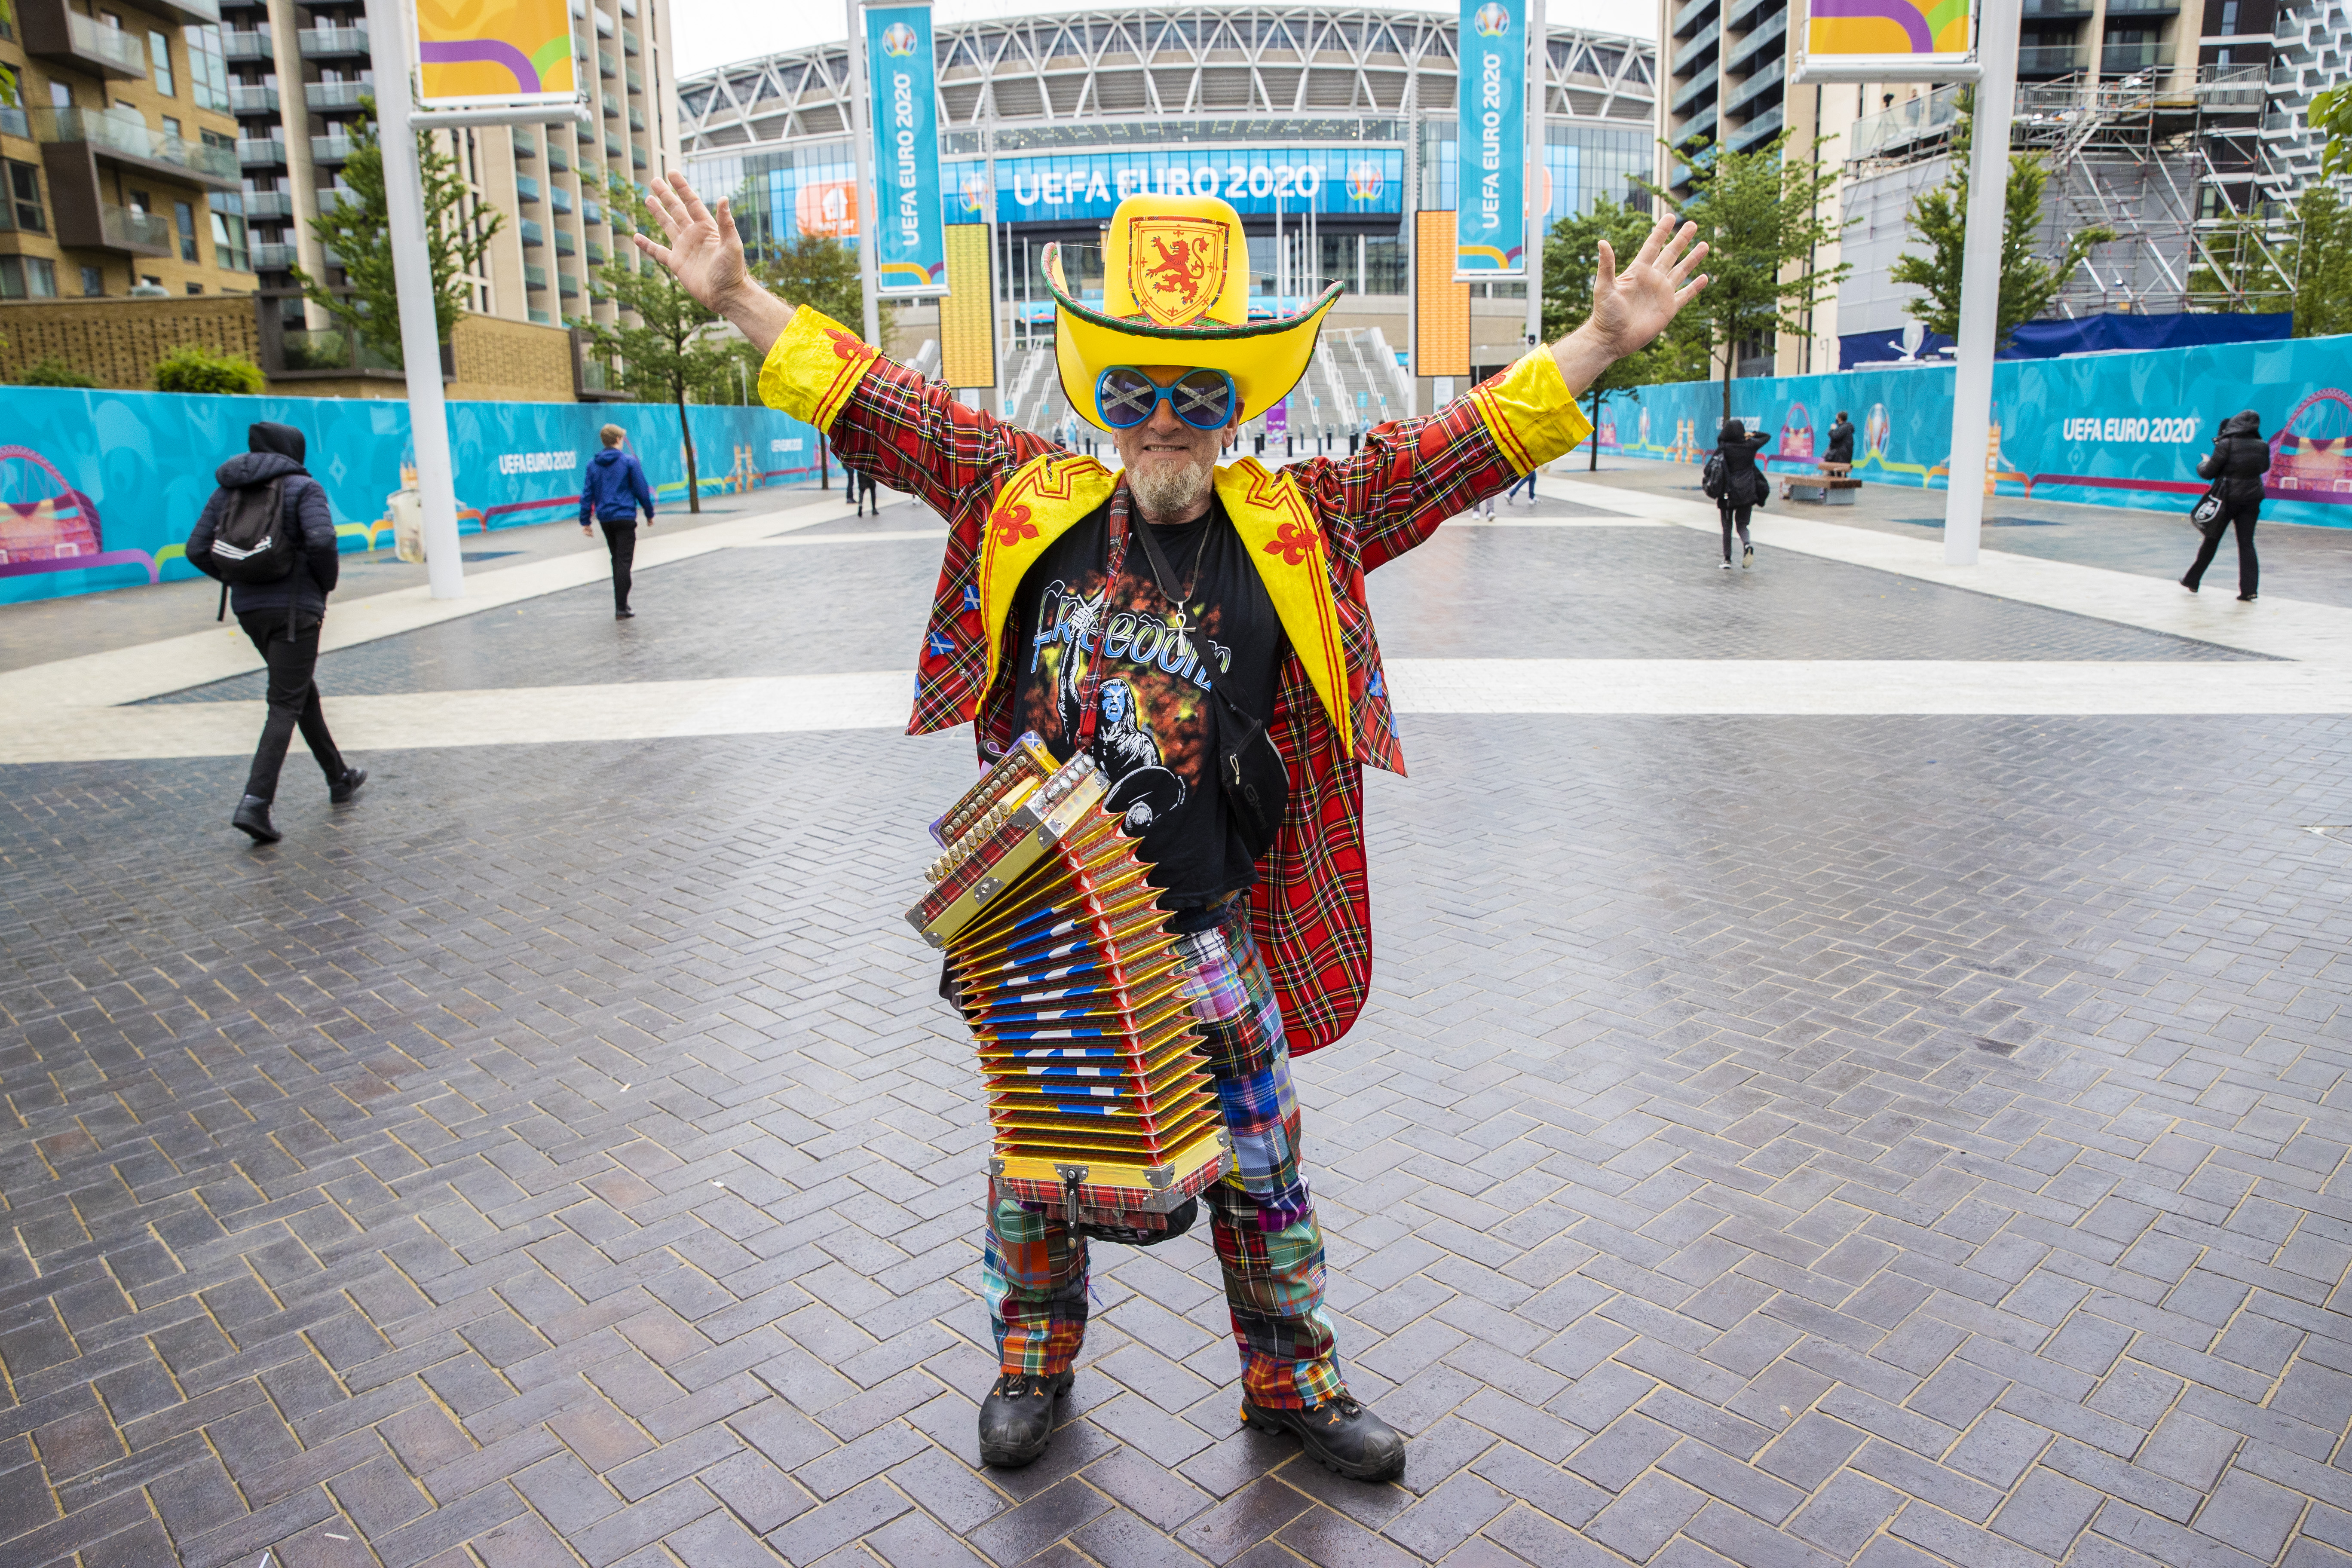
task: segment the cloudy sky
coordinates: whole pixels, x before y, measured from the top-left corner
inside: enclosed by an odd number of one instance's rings
[[[671,19],[678,53],[674,68],[682,76],[771,52],[846,37],[847,26],[841,0],[799,0],[796,4],[746,6],[740,0],[671,0]],[[1622,32],[1631,25],[1647,32],[1653,13],[1647,5],[1604,4],[1602,0],[1548,0],[1547,14],[1550,22]],[[1099,10],[1101,5],[1083,0],[939,0],[934,8],[935,20],[940,24],[1045,12]],[[1350,7],[1403,10],[1446,9],[1441,5],[1395,4],[1392,0],[1355,0]]]

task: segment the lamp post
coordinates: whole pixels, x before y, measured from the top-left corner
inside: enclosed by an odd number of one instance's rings
[[[1990,409],[2018,43],[2021,27],[2021,0],[1981,0],[1978,35],[1979,65],[1970,153],[1944,545],[1945,561],[1955,565],[1973,564],[1978,561],[1990,435]]]

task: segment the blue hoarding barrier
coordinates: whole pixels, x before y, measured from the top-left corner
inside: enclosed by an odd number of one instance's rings
[[[2207,486],[2194,472],[2224,417],[2248,407],[2256,411],[2273,451],[2263,516],[2273,521],[2352,528],[2352,335],[2058,359],[1999,361],[1994,365],[1991,472],[1998,495],[2185,512]],[[1868,481],[1941,489],[1948,470],[1954,370],[1947,365],[1733,380],[1730,414],[1772,437],[1759,458],[1775,472],[1802,471],[1815,465],[1837,411],[1849,411],[1858,431],[1853,475]],[[1659,384],[1610,395],[1596,434],[1601,451],[1633,458],[1696,462],[1714,445],[1723,413],[1720,382]]]
[[[2183,313],[2152,314],[2108,312],[2076,319],[2030,321],[2018,326],[1996,357],[2019,359],[2049,358],[2069,353],[2131,352],[2222,343],[2288,340],[2292,336],[2293,313]],[[1902,358],[1900,329],[1842,335],[1840,369],[1858,369]],[[1952,338],[1926,332],[1915,358],[1936,359],[1953,343]]]
[[[247,447],[247,426],[261,419],[291,425],[306,434],[309,470],[325,489],[345,551],[363,551],[392,540],[388,501],[414,464],[407,404],[393,400],[240,397],[3,386],[0,397],[0,605],[197,575],[184,558],[184,541],[213,488],[215,466]],[[676,409],[668,405],[454,402],[447,404],[461,533],[576,516],[580,475],[607,422],[623,427],[665,511],[685,507],[686,468]],[[813,427],[761,406],[693,406],[689,410],[704,495],[815,479],[820,448]]]

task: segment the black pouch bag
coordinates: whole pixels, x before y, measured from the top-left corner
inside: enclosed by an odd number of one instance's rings
[[[1289,788],[1287,768],[1265,723],[1234,703],[1216,680],[1212,662],[1204,657],[1198,665],[1202,677],[1208,681],[1215,723],[1213,753],[1218,783],[1244,847],[1253,862],[1262,859],[1274,844],[1286,811]],[[1174,574],[1149,524],[1139,521],[1134,528],[1160,582],[1173,581]]]

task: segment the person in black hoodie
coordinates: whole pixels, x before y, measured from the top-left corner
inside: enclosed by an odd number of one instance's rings
[[[337,537],[324,490],[302,468],[306,442],[299,429],[266,421],[249,426],[247,453],[232,458],[216,469],[216,485],[186,543],[187,560],[208,575],[222,576],[213,560],[215,531],[236,491],[283,479],[280,505],[299,527],[303,547],[291,573],[275,582],[229,584],[230,606],[268,667],[267,718],[233,825],[259,843],[276,842],[281,836],[271,821],[271,809],[284,758],[297,727],[326,777],[331,803],[350,801],[368,777],[365,770],[347,765],[328,729],[313,675],[328,596],[338,583],[340,560]]]
[[[1757,464],[1756,455],[1769,438],[1763,431],[1749,435],[1740,420],[1731,419],[1722,426],[1717,450],[1725,461],[1725,489],[1717,504],[1722,525],[1723,554],[1722,570],[1731,570],[1733,536],[1736,530],[1741,547],[1742,568],[1752,565],[1754,552],[1749,538],[1749,521],[1752,508],[1764,497],[1769,480]]]
[[[2223,510],[2206,534],[2190,570],[2180,581],[2189,591],[2196,594],[2225,533],[2235,526],[2241,602],[2254,602],[2258,594],[2258,563],[2252,536],[2264,490],[2263,476],[2271,465],[2271,447],[2260,435],[2258,414],[2249,409],[2227,418],[2221,426],[2211,453],[2198,464],[2198,477],[2216,481]]]

